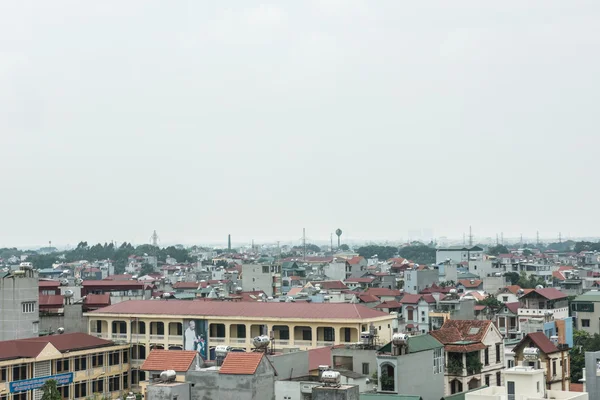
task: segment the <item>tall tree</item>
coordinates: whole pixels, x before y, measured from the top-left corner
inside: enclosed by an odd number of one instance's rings
[[[48,379],[44,384],[41,389],[43,393],[42,394],[42,400],[62,400],[62,397],[60,392],[58,391],[57,386],[57,382],[52,379]]]

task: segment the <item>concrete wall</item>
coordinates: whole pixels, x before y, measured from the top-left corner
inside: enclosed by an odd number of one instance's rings
[[[374,350],[349,349],[345,348],[332,348],[331,352],[332,356],[331,364],[332,368],[337,369],[340,367],[335,363],[336,357],[352,357],[352,371],[363,375],[363,370],[362,366],[364,362],[369,364],[369,371],[368,375],[370,376],[377,371],[377,365],[376,354]]]
[[[192,384],[191,395],[191,400],[210,400],[219,398],[219,375],[217,370],[203,370],[201,371],[189,371],[186,375],[186,381]]]
[[[176,398],[178,400],[189,400],[191,397],[191,383],[165,383],[163,384],[152,384],[147,387],[147,399],[156,400],[172,400]]]
[[[304,400],[304,395],[302,392],[303,387],[306,391],[310,390],[307,388],[313,388],[322,384],[320,382],[300,381],[275,381],[275,396],[276,400]]]
[[[440,400],[444,395],[444,373],[433,374],[433,350],[426,351],[400,356],[401,360],[397,372],[399,393],[404,394],[418,395],[422,396],[423,400]]]
[[[312,396],[312,400],[359,400],[359,391],[358,386],[342,386],[338,388],[328,387],[324,387],[322,386],[313,388]]]
[[[269,266],[269,272],[263,273],[263,266],[259,264],[242,264],[242,287],[244,291],[253,291],[262,290],[269,296],[273,296],[273,285],[272,274]]]
[[[323,267],[323,272],[325,276],[332,280],[342,280],[342,281],[346,279],[346,262],[333,262],[328,264]]]
[[[427,287],[431,287],[433,283],[437,283],[439,279],[439,274],[437,270],[407,270],[404,274],[405,285],[404,286],[405,293],[416,294]]]
[[[600,361],[600,351],[595,352],[585,352],[585,381],[586,389],[591,399],[600,399],[600,376],[598,376],[599,370],[597,366]]]
[[[267,360],[263,358],[254,375],[231,375],[219,374],[219,400],[252,400],[256,399],[275,400],[274,383],[274,371]]]
[[[9,340],[29,338],[38,336],[39,329],[39,301],[38,278],[34,276],[32,277],[24,277],[6,278],[0,279],[0,340]],[[23,312],[22,303],[31,302],[35,304],[33,312]]]
[[[40,331],[46,331],[51,328],[55,330],[60,327],[64,328],[66,333],[80,332],[84,333],[88,333],[87,319],[82,316],[82,304],[76,304],[72,305],[64,305],[64,316],[58,316],[52,315],[44,316],[40,316]]]
[[[272,356],[267,356],[270,360],[277,373],[276,379],[279,380],[291,379],[309,375],[309,366],[308,351],[297,351],[299,352],[294,352]]]

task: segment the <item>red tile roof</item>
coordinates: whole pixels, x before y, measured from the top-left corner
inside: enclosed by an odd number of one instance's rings
[[[104,294],[88,294],[85,298],[83,304],[88,305],[103,306],[107,306],[111,304],[110,296],[109,292]]]
[[[344,282],[347,283],[372,283],[375,279],[374,277],[368,278],[362,277],[358,277],[356,278],[346,278]]]
[[[372,295],[379,297],[382,296],[399,296],[403,293],[398,290],[391,289],[387,288],[368,288],[364,293]]]
[[[372,295],[364,294],[358,294],[358,296],[359,300],[365,303],[378,302],[380,301],[378,297]]]
[[[92,312],[92,314],[104,313],[111,314],[128,314],[132,315],[143,314],[183,315],[206,316],[220,316],[266,318],[315,319],[362,319],[389,316],[388,314],[360,305],[345,303],[286,303],[268,302],[264,303],[246,302],[187,301],[182,300],[131,300],[118,303]]]
[[[229,352],[227,355],[219,371],[220,374],[249,375],[253,375],[256,371],[265,353],[253,352],[254,353],[235,352]]]
[[[570,383],[569,390],[569,391],[574,392],[583,392],[583,383]]]
[[[513,352],[517,352],[526,346],[532,344],[545,354],[549,354],[554,353],[560,351],[547,337],[543,332],[534,332],[536,333],[531,333],[526,336],[517,344],[513,350]]]
[[[447,320],[440,330],[433,331],[429,332],[432,336],[445,345],[446,352],[468,352],[487,348],[482,341],[491,324],[489,320],[484,321],[478,320]]]
[[[132,275],[130,274],[117,274],[115,275],[110,275],[103,279],[104,280],[119,281],[123,281],[132,279]]]
[[[60,284],[60,282],[59,281],[49,280],[40,280],[39,283],[39,288],[58,288]]]
[[[52,335],[27,339],[0,341],[0,360],[4,360],[20,358],[28,358],[37,357],[49,342],[60,352],[80,350],[102,347],[113,345],[113,342],[82,333],[67,333],[60,335]]]
[[[432,294],[409,294],[407,293],[401,298],[400,303],[403,304],[418,304],[418,302],[422,299],[426,301],[427,303],[432,304],[430,303],[435,303],[436,301]]]
[[[474,288],[479,287],[482,283],[482,281],[480,280],[473,280],[473,283],[471,283],[471,280],[467,279],[460,279],[462,280],[458,280],[458,283],[462,285],[466,288]]]
[[[319,347],[321,348],[316,348],[308,350],[309,371],[317,370],[320,365],[324,365],[331,366],[331,347]]]
[[[574,270],[574,267],[570,266],[559,266],[559,271]]]
[[[522,288],[518,285],[510,285],[500,290],[504,292],[506,292],[507,291],[515,295],[517,295],[517,292]]]
[[[156,371],[173,370],[177,372],[187,372],[192,364],[195,360],[198,353],[196,351],[182,350],[152,350],[142,365],[140,370],[151,371]]]
[[[488,307],[485,305],[475,305],[474,308],[475,311],[482,311]]]
[[[342,281],[338,280],[332,280],[330,281],[313,281],[309,282],[313,287],[318,284],[320,285],[321,289],[329,290],[336,289],[343,290],[348,288]]]
[[[117,282],[108,280],[84,280],[82,284],[83,287],[105,287],[109,289],[114,286],[123,287],[125,286],[138,289],[143,288],[144,283],[133,280],[134,281],[121,281]]]
[[[361,256],[356,256],[346,261],[350,264],[353,265],[354,265],[358,264],[365,259]]]
[[[402,306],[402,304],[400,302],[396,301],[385,301],[374,307],[377,309],[384,309],[397,308],[401,308]]]
[[[510,311],[515,314],[518,314],[518,308],[520,307],[520,303],[518,302],[513,302],[511,303],[505,303],[505,305],[509,310]]]
[[[63,306],[63,303],[64,299],[62,295],[44,295],[40,294],[39,297],[39,304],[40,308],[59,308]]]
[[[533,293],[536,293],[541,296],[549,300],[566,299],[568,296],[564,293],[555,288],[545,288],[541,289],[537,289],[533,290],[528,293],[527,293],[522,297],[526,297],[533,296]]]
[[[561,271],[553,271],[552,274],[553,278],[558,279],[556,280],[564,281],[566,279],[564,275],[563,275]]]

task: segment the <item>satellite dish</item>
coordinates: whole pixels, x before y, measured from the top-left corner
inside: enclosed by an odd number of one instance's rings
[[[60,327],[57,329],[57,333],[59,334],[63,334],[65,330],[64,327]]]

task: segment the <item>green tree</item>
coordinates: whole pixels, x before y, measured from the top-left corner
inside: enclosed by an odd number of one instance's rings
[[[490,294],[484,299],[477,302],[478,304],[487,306],[488,307],[495,313],[496,312],[504,307],[504,303],[500,301],[494,296]]]
[[[44,384],[41,389],[43,393],[42,396],[42,400],[62,400],[62,397],[60,393],[57,388],[57,382],[52,379],[48,379]]]
[[[487,252],[490,255],[497,256],[500,254],[505,254],[509,253],[509,251],[507,247],[503,245],[499,244],[495,246],[489,248]]]
[[[519,273],[515,272],[508,272],[503,275],[508,278],[510,279],[511,285],[515,285],[518,284],[520,277]]]
[[[349,247],[347,244],[341,244],[339,248],[340,250],[345,251],[349,251],[350,248]]]
[[[435,263],[436,259],[436,252],[435,248],[424,245],[417,245],[415,246],[407,246],[400,248],[399,253],[400,256],[407,259],[419,264],[431,264]]]
[[[321,248],[318,246],[314,244],[306,244],[306,248],[307,252],[313,252],[317,253],[321,251]]]
[[[528,249],[524,249],[522,253],[525,256],[529,256],[533,255],[533,252],[532,251]]]
[[[367,259],[377,257],[378,259],[385,260],[395,257],[398,253],[398,249],[396,247],[390,246],[369,245],[367,246],[360,247],[357,251],[359,255]]]
[[[143,263],[139,275],[140,276],[148,275],[148,274],[156,272],[153,265],[147,263]]]

